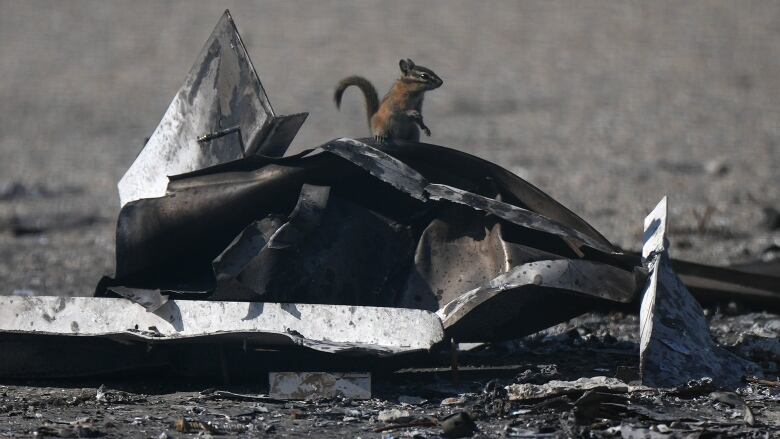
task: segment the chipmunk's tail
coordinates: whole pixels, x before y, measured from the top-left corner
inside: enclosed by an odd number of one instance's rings
[[[357,86],[363,93],[365,98],[365,102],[369,127],[371,118],[377,111],[379,106],[379,102],[377,92],[374,86],[365,78],[358,76],[350,76],[340,81],[335,89],[334,100],[337,108],[340,108],[342,96],[345,90],[350,86]]]

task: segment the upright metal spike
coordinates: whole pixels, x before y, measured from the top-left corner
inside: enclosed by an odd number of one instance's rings
[[[175,96],[159,124],[138,156],[118,184],[121,205],[143,198],[152,198],[165,195],[169,176],[183,173],[238,159],[251,154],[282,156],[308,114],[302,113],[290,116],[276,116],[254,68],[229,11],[225,11],[197,58],[183,84]]]

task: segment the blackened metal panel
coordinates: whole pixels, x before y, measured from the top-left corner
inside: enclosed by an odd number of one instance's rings
[[[214,263],[218,286],[213,297],[222,300],[242,300],[247,290],[256,293],[255,300],[312,303],[347,303],[352,305],[395,306],[413,246],[411,232],[404,226],[331,194],[328,187],[305,184],[302,188],[298,202],[287,220],[274,231],[267,227],[273,223],[271,216],[249,225]]]
[[[516,266],[479,287],[464,293],[441,308],[437,313],[442,319],[447,335],[462,341],[479,341],[509,339],[533,333],[593,309],[597,302],[628,303],[636,299],[636,286],[634,273],[606,264],[584,260],[559,259],[535,261]]]

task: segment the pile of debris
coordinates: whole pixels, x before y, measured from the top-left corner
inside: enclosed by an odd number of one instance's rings
[[[672,261],[668,255],[666,198],[645,219],[645,244],[641,256],[621,251],[582,219],[537,188],[495,164],[440,145],[341,138],[291,156],[283,156],[307,115],[276,116],[230,16],[226,11],[160,123],[118,186],[122,207],[117,223],[115,276],[101,280],[94,297],[0,297],[0,346],[18,355],[0,360],[0,375],[7,377],[51,377],[81,375],[165,365],[185,374],[241,377],[240,366],[254,361],[269,373],[270,399],[371,398],[370,375],[355,370],[418,364],[422,354],[451,348],[456,369],[458,343],[500,342],[532,334],[596,309],[640,309],[638,385],[606,377],[518,384],[492,389],[505,400],[535,404],[518,410],[536,410],[541,402],[565,396],[579,420],[629,412],[652,418],[651,408],[630,401],[658,388],[674,389],[704,380],[713,388],[737,388],[751,377],[762,378],[763,367],[714,343],[699,301],[736,297],[776,309],[780,301],[780,278]],[[474,431],[474,421],[465,413],[440,423],[455,436]],[[753,339],[738,354],[754,348],[778,363],[778,339]],[[439,420],[410,419],[398,410],[379,413],[379,418],[413,426],[438,425]],[[306,374],[294,365],[301,354],[318,357],[317,367],[332,373]],[[753,418],[743,400],[725,392],[719,401],[745,407],[745,422]],[[96,351],[110,354],[98,365],[81,354]],[[180,431],[200,428],[182,420]],[[188,361],[195,355],[215,361]]]

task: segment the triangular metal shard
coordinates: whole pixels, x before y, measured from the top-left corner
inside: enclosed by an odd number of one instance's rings
[[[762,374],[760,368],[753,363],[743,359],[717,345],[712,339],[701,307],[672,269],[668,253],[667,230],[667,201],[666,196],[645,219],[643,261],[650,271],[640,311],[640,371],[643,384],[655,387],[674,387],[695,379],[710,377],[718,387],[737,387],[745,376]]]
[[[138,199],[165,196],[169,176],[189,172],[238,159],[251,154],[282,156],[306,117],[307,113],[277,117],[274,112],[229,12],[225,11],[159,124],[134,162],[119,182],[118,187],[121,206]]]

